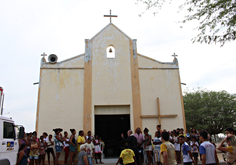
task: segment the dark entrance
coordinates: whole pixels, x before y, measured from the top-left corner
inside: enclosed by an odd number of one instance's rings
[[[102,139],[105,143],[105,151],[104,149],[105,158],[110,158],[115,157],[117,158],[122,150],[123,149],[123,145],[124,143],[121,138],[121,134],[122,132],[126,138],[127,136],[127,132],[130,128],[130,115],[95,115],[95,134],[102,138]]]

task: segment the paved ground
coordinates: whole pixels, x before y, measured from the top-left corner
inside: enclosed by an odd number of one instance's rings
[[[107,165],[112,165],[116,164],[116,163],[118,159],[119,158],[112,158],[110,159],[102,159],[103,162]],[[225,162],[223,160],[222,154],[223,153],[219,152],[217,153],[220,164],[221,165],[225,165]],[[199,157],[198,165],[201,165],[201,162]],[[62,161],[61,163],[59,160],[60,165],[64,165]],[[96,164],[99,165],[105,165],[103,164]],[[143,165],[148,165],[144,163]],[[47,161],[44,162],[47,164]],[[181,164],[180,164],[178,165],[183,165]]]

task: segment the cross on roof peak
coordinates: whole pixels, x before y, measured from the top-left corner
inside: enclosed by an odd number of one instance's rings
[[[43,54],[40,55],[44,57],[43,58],[48,55],[46,54],[45,53],[44,51]]]
[[[104,15],[104,17],[110,17],[110,24],[111,22],[111,17],[119,17],[116,15],[111,15],[111,9],[110,11],[110,15]]]
[[[172,56],[175,58],[179,55],[176,55],[175,52]]]

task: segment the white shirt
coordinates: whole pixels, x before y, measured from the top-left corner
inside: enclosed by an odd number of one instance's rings
[[[195,143],[192,142],[194,141],[191,141],[190,144],[192,146],[194,144],[196,144],[198,146],[194,146],[192,147],[191,148],[192,153],[198,153],[198,148],[196,147],[199,146],[198,142],[196,140]]]
[[[47,142],[49,138],[48,139],[48,135],[47,137],[43,139],[46,143]]]
[[[67,143],[64,141],[63,142],[65,147],[69,147],[69,143]],[[68,142],[69,140],[69,138],[67,138],[66,141]]]
[[[182,146],[183,161],[185,163],[192,162],[192,160],[188,152],[189,150],[190,152],[190,147],[189,146],[185,141]]]
[[[51,138],[51,142],[50,143],[49,139],[46,141],[47,145],[50,145],[52,146],[48,146],[47,148],[53,148],[53,145],[50,144],[52,144],[52,142],[54,142]]]
[[[180,143],[175,143],[178,142],[178,137],[173,136],[175,137],[173,137],[175,144],[174,142],[175,150],[176,151],[180,151]]]
[[[206,156],[206,164],[211,164],[216,163],[215,158],[215,146],[208,141],[204,141],[204,142],[200,144],[199,151],[200,149],[200,154],[205,154]]]
[[[153,142],[161,142],[161,136],[160,138],[156,137],[153,139]],[[155,145],[154,149],[156,150],[160,150],[160,145],[162,144],[158,144],[156,145]]]

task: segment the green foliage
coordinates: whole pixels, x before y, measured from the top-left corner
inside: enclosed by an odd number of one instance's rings
[[[225,129],[229,127],[233,127],[233,123],[235,122],[236,114],[236,98],[235,96],[230,94],[225,91],[218,91],[220,92],[212,91],[208,91],[199,89],[192,92],[186,92],[184,96],[183,95],[186,120],[186,124],[188,129],[194,128],[199,129],[208,129],[211,134],[216,134],[224,132]]]
[[[209,44],[212,43],[220,43],[222,47],[227,41],[234,41],[236,38],[236,0],[185,0],[185,3],[180,5],[180,9],[185,9],[188,13],[182,22],[183,23],[194,20],[199,20],[199,26],[195,29],[199,30],[199,34],[191,40],[194,42],[198,42],[202,43],[204,42]],[[154,8],[162,9],[161,8],[166,1],[166,0],[136,0],[146,4],[146,10]],[[170,3],[173,0],[169,0]],[[154,12],[155,15],[158,12]]]

